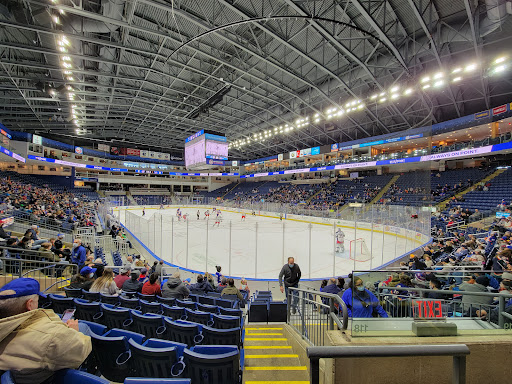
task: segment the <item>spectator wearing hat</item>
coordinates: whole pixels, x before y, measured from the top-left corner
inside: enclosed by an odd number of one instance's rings
[[[81,269],[79,274],[74,275],[71,279],[70,283],[69,288],[76,289],[83,289],[89,291],[95,279],[94,278],[96,270],[97,269],[86,266]]]
[[[125,281],[122,286],[122,290],[125,292],[141,292],[142,290],[143,283],[139,281],[140,272],[137,270],[132,270],[130,274],[130,279]]]
[[[0,351],[0,371],[10,371],[16,383],[30,383],[36,384],[50,381],[55,371],[63,369],[76,369],[85,361],[92,349],[91,339],[85,333],[91,332],[86,325],[79,324],[77,320],[68,320],[65,324],[52,310],[38,309],[38,303],[40,287],[37,280],[29,278],[17,278],[0,288]]]
[[[124,282],[125,282],[130,279],[130,272],[131,270],[129,265],[127,265],[120,270],[120,274],[117,275],[114,279],[114,281],[119,289],[122,289]]]
[[[148,278],[147,273],[148,272],[147,268],[142,268],[141,270],[140,268],[140,273],[139,280],[141,283],[145,283],[146,282]]]

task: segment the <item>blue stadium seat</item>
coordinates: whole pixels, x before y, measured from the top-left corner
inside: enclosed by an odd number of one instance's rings
[[[154,295],[146,295],[138,292],[137,295],[139,299],[145,300],[149,302],[157,301],[156,300],[156,296]]]
[[[74,316],[76,319],[83,320],[91,322],[97,322],[102,318],[103,314],[101,310],[101,304],[98,302],[90,302],[86,300],[77,298],[73,300],[76,308]]]
[[[185,317],[185,315],[184,308],[175,306],[172,307],[165,304],[161,305],[163,312],[164,316],[166,316],[170,317],[174,320],[178,320],[186,318]]]
[[[99,292],[90,292],[82,289],[82,293],[83,299],[87,300],[91,302],[99,302],[100,300],[100,296]]]
[[[211,296],[207,296],[202,295],[198,296],[198,303],[209,305],[216,305],[216,301],[215,303],[216,298]]]
[[[52,303],[52,308],[56,314],[61,314],[67,309],[71,309],[75,308],[75,306],[74,299],[70,297],[66,297],[52,294],[48,295],[48,296]]]
[[[123,296],[119,296],[120,304],[119,306],[125,308],[140,310],[141,307],[138,298],[131,298]]]
[[[241,318],[243,317],[243,313],[241,309],[226,308],[220,307],[219,308],[219,313],[222,315],[233,316],[237,316]]]
[[[176,306],[178,306],[184,308],[188,308],[194,310],[196,310],[196,303],[191,301],[184,301],[176,299]]]
[[[206,345],[235,345],[241,348],[242,344],[241,331],[240,327],[236,328],[224,329],[219,329],[213,328],[206,326],[202,326],[202,334],[204,338],[201,344]]]
[[[136,376],[161,378],[172,377],[179,377],[183,372],[185,368],[183,361],[178,356],[176,347],[164,340],[153,339],[149,339],[141,345],[136,342],[131,338],[128,342],[130,346],[131,354],[131,363],[134,368]]]
[[[268,322],[269,303],[267,302],[252,302],[249,304],[248,315],[248,321],[251,322]]]
[[[165,383],[174,384],[191,384],[191,380],[187,378],[154,378],[156,379],[150,378],[129,378],[125,379],[124,384],[161,384],[159,383],[167,384]]]
[[[145,335],[146,338],[154,338],[158,337],[165,332],[165,327],[163,323],[163,317],[159,315],[155,314],[143,314],[138,311],[132,310],[131,314],[133,322],[133,330],[141,334]]]
[[[160,302],[160,303],[169,305],[170,306],[174,306],[176,302],[176,299],[174,298],[165,298],[160,296],[156,296],[156,301]]]
[[[70,369],[60,370],[55,374],[53,384],[68,384],[70,383],[75,384],[109,384],[110,381],[83,371],[76,370]]]
[[[142,343],[144,336],[118,329],[114,329],[101,336],[94,334],[91,335],[93,354],[99,370],[103,376],[109,380],[117,382],[122,382],[127,376],[133,376],[133,372],[132,368],[128,362],[130,358],[130,351],[128,339],[133,339]]]
[[[211,314],[208,312],[194,311],[187,308],[185,308],[185,312],[186,320],[192,322],[204,325],[213,325],[213,321],[211,318]]]
[[[242,323],[241,318],[237,316],[233,316],[221,315],[212,314],[213,324],[214,327],[220,329],[227,329],[240,327]]]
[[[79,320],[79,323],[82,323],[88,325],[92,332],[93,332],[97,335],[101,335],[100,336],[104,334],[108,331],[107,327],[104,325],[89,321],[83,320]]]
[[[82,298],[83,294],[82,295],[82,290],[79,288],[72,288],[64,287],[64,290],[66,297],[77,298]]]
[[[202,342],[203,338],[198,324],[194,324],[181,321],[174,321],[168,318],[164,318],[165,331],[161,335],[162,338],[173,341],[185,344],[189,347],[191,347]]]
[[[113,305],[115,306],[119,305],[119,296],[111,295],[100,294],[100,301],[103,303]]]
[[[145,314],[148,313],[159,314],[163,314],[163,311],[159,302],[151,302],[141,299],[140,298],[140,302],[141,312]]]
[[[238,298],[236,296],[237,301],[228,300],[224,299],[226,297],[230,295],[225,295],[224,294],[223,299],[216,299],[216,305],[220,307],[227,308],[231,309],[236,307],[238,302]]]
[[[219,310],[219,307],[215,305],[210,305],[197,303],[197,309],[198,311],[207,312],[215,314],[217,314]]]
[[[186,376],[191,378],[193,383],[224,384],[242,384],[242,371],[240,365],[240,354],[237,347],[232,346],[207,348],[206,346],[201,346],[184,352],[186,368]]]
[[[103,321],[106,326],[110,329],[117,328],[121,329],[125,327],[124,324],[129,320],[131,320],[131,314],[130,309],[124,308],[115,308],[114,306],[106,304],[101,304],[101,308],[103,313]],[[131,324],[126,323],[127,328]]]

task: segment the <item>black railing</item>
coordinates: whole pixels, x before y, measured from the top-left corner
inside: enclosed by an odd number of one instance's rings
[[[334,359],[339,358],[364,358],[387,357],[404,357],[427,356],[453,356],[453,363],[452,384],[464,384],[466,381],[466,356],[470,354],[469,348],[464,344],[450,344],[446,345],[400,345],[356,346],[339,346],[307,347],[307,355],[310,360],[310,384],[319,384],[320,380],[320,376],[319,359],[324,358]],[[398,376],[396,382],[401,381]]]

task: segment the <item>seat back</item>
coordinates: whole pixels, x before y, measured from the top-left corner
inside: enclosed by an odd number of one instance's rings
[[[241,318],[243,315],[243,313],[241,309],[237,309],[225,308],[219,307],[219,311],[221,315],[233,316],[237,316]]]
[[[282,302],[270,302],[269,304],[268,321],[271,322],[286,322],[287,320],[287,304]]]
[[[209,305],[215,305],[215,302],[216,298],[211,296],[198,296],[198,303]]]
[[[127,378],[124,382],[124,384],[167,384],[165,383],[172,384],[191,384],[191,380],[187,378],[169,378],[165,379],[159,378],[152,379],[154,378],[142,378],[136,377],[138,378]]]
[[[100,336],[92,333],[91,337],[93,354],[98,365],[98,369],[105,378],[111,381],[119,382],[123,382],[126,377],[133,376],[133,372],[129,364],[125,363],[129,356],[129,347],[125,336],[116,337]]]
[[[142,313],[147,314],[145,313],[163,314],[161,306],[162,305],[158,302],[149,302],[145,300],[141,299],[140,301],[140,305]]]
[[[224,298],[230,295],[225,295],[224,294],[223,299],[216,299],[216,305],[220,307],[232,309],[234,305],[234,302],[230,300],[225,300]]]
[[[185,350],[184,355],[187,373],[186,376],[190,378],[193,383],[218,384],[237,384],[241,383],[241,374],[239,360],[239,352],[235,350],[231,352],[217,355],[208,355],[194,352],[189,350]]]
[[[99,292],[90,292],[82,289],[82,294],[83,298],[91,302],[95,302],[93,301],[99,302],[100,300],[100,296]]]
[[[199,326],[191,324],[181,324],[171,320],[167,318],[164,318],[164,322],[166,330],[162,337],[169,340],[174,341],[185,344],[189,347],[196,345],[194,339],[199,333]]]
[[[116,328],[123,329],[124,327],[123,323],[127,320],[131,318],[131,314],[129,309],[123,308],[113,308],[112,306],[101,304],[101,309],[103,313],[103,320],[105,325],[110,329]]]
[[[140,308],[139,299],[137,298],[131,298],[123,296],[119,296],[120,303],[120,307],[132,309],[138,309]]]
[[[52,308],[56,314],[61,314],[67,309],[71,309],[75,308],[74,298],[50,294],[48,296],[52,302]]]
[[[144,335],[148,338],[157,338],[157,330],[162,327],[163,323],[162,320],[162,316],[154,314],[142,314],[137,311],[132,310],[131,316],[132,315],[134,331]]]
[[[185,310],[186,320],[192,322],[205,325],[210,325],[212,324],[211,319],[211,315],[209,312],[205,312],[195,311],[185,308]]]
[[[72,288],[64,287],[64,291],[66,295],[66,297],[76,298],[80,298],[83,296],[82,291],[80,288]]]
[[[166,342],[162,340],[150,339],[143,345],[138,344],[134,340],[130,339],[128,342],[132,353],[131,363],[135,370],[135,375],[139,377],[145,377],[164,378],[171,377],[178,372],[173,372],[173,366],[178,361],[177,357],[176,348],[172,346],[166,345]]]
[[[252,302],[249,307],[248,316],[249,322],[268,322],[268,306],[269,306],[268,302]]]
[[[138,292],[137,295],[139,299],[142,299],[148,301],[146,302],[151,302],[156,301],[156,296],[154,295],[149,295],[143,294]]]
[[[213,324],[214,327],[218,329],[227,329],[236,328],[241,326],[241,320],[238,316],[234,316],[220,315],[212,314]]]
[[[102,303],[114,305],[118,305],[119,303],[119,296],[109,295],[101,294],[100,292],[100,299]]]
[[[72,369],[65,369],[56,372],[53,379],[53,384],[66,384],[70,383],[77,384],[109,384],[110,381],[86,372],[81,371]]]
[[[236,328],[224,329],[219,329],[203,326],[202,333],[204,337],[202,344],[207,345],[232,345],[241,346],[241,332],[240,327]]]
[[[197,303],[197,310],[200,311],[212,313],[217,314],[218,312],[218,307],[215,305],[209,305]]]
[[[79,299],[74,299],[74,303],[76,308],[75,314],[74,315],[75,319],[83,320],[91,322],[94,322],[98,320],[102,317],[102,313],[101,308],[99,302],[88,302],[87,300]]]
[[[179,320],[183,318],[185,313],[183,308],[174,306],[174,307],[169,306],[165,304],[161,305],[163,311],[163,315],[169,317],[170,317],[174,320]]]
[[[165,298],[160,296],[156,296],[156,301],[160,302],[160,303],[169,305],[170,306],[174,306],[176,301],[176,299],[174,298]]]
[[[87,325],[93,333],[100,336],[106,333],[107,331],[107,327],[104,325],[94,322],[83,320],[79,320],[79,324],[80,323]]]
[[[183,308],[188,308],[194,310],[196,310],[196,303],[191,301],[184,301],[177,299],[176,300],[176,305]]]

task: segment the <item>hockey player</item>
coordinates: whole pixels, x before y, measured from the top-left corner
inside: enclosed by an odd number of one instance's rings
[[[208,220],[210,215],[210,214],[209,210],[206,210],[204,214],[204,219]]]
[[[344,252],[344,243],[345,235],[343,231],[339,228],[338,228],[336,232],[336,252],[339,253]]]
[[[246,215],[247,214],[243,213],[242,214],[241,220],[244,221],[246,220]]]
[[[200,218],[200,212],[198,209],[197,214],[197,220],[201,219]]]

